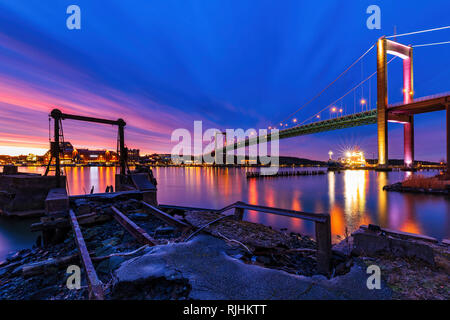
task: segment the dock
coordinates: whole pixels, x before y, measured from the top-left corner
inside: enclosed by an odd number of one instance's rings
[[[247,172],[246,174],[246,178],[269,178],[282,177],[303,176],[310,176],[323,175],[327,172],[323,170],[317,170],[313,171],[280,171],[276,173],[271,175],[263,174],[260,172]]]

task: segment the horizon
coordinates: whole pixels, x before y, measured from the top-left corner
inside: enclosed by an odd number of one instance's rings
[[[195,4],[188,2],[174,6],[171,0],[163,3],[151,1],[134,6],[112,3],[105,5],[84,0],[77,3],[83,8],[82,30],[68,30],[65,26],[67,0],[50,5],[33,0],[26,3],[0,1],[0,104],[0,153],[41,152],[48,149],[48,114],[55,106],[68,113],[109,118],[123,118],[127,123],[125,140],[129,148],[140,148],[144,154],[169,153],[174,144],[170,142],[170,133],[179,127],[192,131],[194,120],[202,120],[206,128],[264,128],[285,118],[322,89],[382,35],[412,31],[440,26],[434,21],[445,20],[450,5],[445,0],[427,4],[418,1],[383,3],[382,30],[362,28],[367,17],[364,13],[370,1],[349,4],[331,0],[326,1],[319,7],[313,4],[288,1],[282,5],[265,2],[242,1],[238,4],[222,2]],[[358,145],[368,154],[376,153],[376,124],[287,139],[280,142],[280,155],[326,160],[328,151],[342,152],[352,146]],[[450,46],[414,49],[415,91],[418,97],[450,90],[447,74]],[[445,121],[442,112],[415,116],[416,158],[425,161],[441,161],[445,156]],[[114,149],[116,132],[105,126],[68,122],[64,124],[65,137],[79,146],[94,149]],[[403,127],[390,123],[389,158],[401,158],[403,149]],[[393,102],[401,101],[401,65],[398,61],[390,66],[389,81],[394,89],[389,89],[389,99]],[[404,43],[442,41],[450,36],[447,30],[430,34],[401,38]],[[333,100],[330,94],[297,114],[300,121],[306,119],[317,109]],[[364,75],[372,72],[376,65],[375,59],[370,57],[358,67]],[[341,84],[332,90],[334,94],[349,89]],[[358,94],[362,99],[370,95],[367,90]],[[113,21],[107,18],[120,14],[120,18]],[[401,17],[395,13],[400,10],[404,13]],[[340,20],[349,22],[341,25]]]

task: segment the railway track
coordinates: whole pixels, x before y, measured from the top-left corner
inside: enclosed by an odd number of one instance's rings
[[[190,226],[155,207],[143,201],[138,203],[141,207],[131,214],[125,210],[120,210],[121,203],[110,205],[110,215],[114,219],[104,223],[115,223],[119,226],[131,236],[133,240],[131,241],[124,239],[122,245],[125,247],[133,247],[133,241],[142,246],[154,246],[162,241],[154,238],[164,236],[167,229],[162,233],[157,230],[164,230],[164,226],[170,226],[177,230],[173,234],[174,237],[181,235],[181,231],[188,230]],[[86,240],[82,232],[89,233],[90,227],[81,227],[74,210],[70,209],[69,213],[70,223],[74,236],[79,257],[86,275],[89,299],[98,300],[103,300],[107,294],[105,291],[106,284],[100,278],[92,261],[105,260],[97,255],[94,245],[96,237],[90,234]],[[135,214],[138,210],[142,220],[138,221],[134,221],[129,216]],[[147,214],[148,220],[143,216]],[[148,234],[152,232],[154,236]]]

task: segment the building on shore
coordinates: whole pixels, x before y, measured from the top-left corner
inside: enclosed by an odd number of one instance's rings
[[[61,165],[115,165],[118,161],[119,158],[116,152],[107,150],[106,149],[102,150],[78,149],[74,148],[70,142],[64,142],[61,148],[62,150],[61,161]],[[49,149],[44,156],[44,162],[48,163],[51,155]]]

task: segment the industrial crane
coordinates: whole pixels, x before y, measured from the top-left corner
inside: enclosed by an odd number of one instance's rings
[[[61,176],[60,159],[60,155],[62,151],[61,144],[61,139],[63,139],[62,128],[62,121],[67,119],[74,120],[97,123],[114,125],[118,125],[118,142],[120,170],[121,176],[125,176],[129,171],[127,164],[127,149],[124,142],[124,127],[127,125],[123,119],[113,120],[82,116],[63,113],[58,109],[53,109],[50,114],[50,117],[54,119],[54,140],[50,142],[50,151],[51,155],[46,169],[45,176],[48,175],[52,161],[55,160],[55,176]]]

